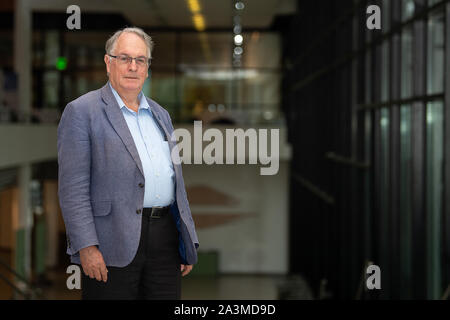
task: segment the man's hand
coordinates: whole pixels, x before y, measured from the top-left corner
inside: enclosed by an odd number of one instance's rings
[[[191,269],[192,271],[193,265],[187,265],[181,264],[181,269],[182,275],[183,277],[190,273]]]
[[[84,272],[86,276],[88,276],[92,279],[94,278],[99,281],[107,282],[107,273],[108,271],[102,255],[96,246],[90,246],[80,250],[80,258],[82,267]]]

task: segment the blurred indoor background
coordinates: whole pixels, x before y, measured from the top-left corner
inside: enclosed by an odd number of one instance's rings
[[[65,254],[66,236],[58,202],[56,136],[58,121],[67,103],[83,94],[101,87],[108,81],[104,64],[105,42],[112,33],[127,26],[140,26],[152,36],[155,45],[144,93],[168,110],[176,128],[193,129],[193,120],[202,120],[204,128],[280,129],[280,163],[277,175],[262,176],[259,165],[182,165],[187,191],[200,242],[199,261],[191,275],[183,279],[183,299],[449,299],[450,271],[450,1],[428,0],[27,0],[1,0],[0,13],[0,299],[80,299],[80,290],[68,290],[66,284],[69,257]],[[366,268],[373,263],[381,269],[381,290],[368,290]],[[378,5],[381,10],[381,30],[371,30],[366,26],[368,5]],[[71,30],[66,26],[69,5],[77,5],[81,11],[81,28]]]

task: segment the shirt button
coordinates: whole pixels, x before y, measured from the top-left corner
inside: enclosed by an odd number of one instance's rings
[[[142,213],[141,212],[141,209],[137,209],[136,212],[138,214]]]
[[[144,184],[143,183],[139,183],[139,187],[142,188],[144,187]]]

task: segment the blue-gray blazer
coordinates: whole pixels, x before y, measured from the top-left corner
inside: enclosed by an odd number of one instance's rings
[[[58,128],[57,139],[59,174],[58,195],[67,234],[67,252],[71,257],[71,262],[80,264],[79,250],[88,246],[97,245],[102,254],[107,266],[124,267],[132,261],[137,251],[141,232],[141,219],[144,194],[144,178],[142,166],[137,150],[127,124],[108,84],[100,89],[88,93],[69,103],[64,110]],[[180,253],[182,261],[187,264],[196,264],[197,257],[198,240],[185,189],[181,165],[173,163],[176,179],[176,200],[171,206],[171,212],[175,217],[180,236]],[[151,99],[147,98],[151,110],[167,139],[171,152],[176,144],[171,138],[174,129],[167,111]]]

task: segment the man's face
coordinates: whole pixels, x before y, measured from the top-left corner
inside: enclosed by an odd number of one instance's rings
[[[148,66],[137,66],[135,59],[130,63],[121,64],[118,59],[105,55],[104,59],[107,67],[107,71],[109,74],[109,79],[113,87],[120,93],[134,93],[138,94],[141,90],[144,82],[148,75]],[[122,33],[117,40],[112,55],[116,56],[123,55],[127,55],[133,58],[140,57],[151,58],[147,56],[147,48],[144,40],[134,33]]]

